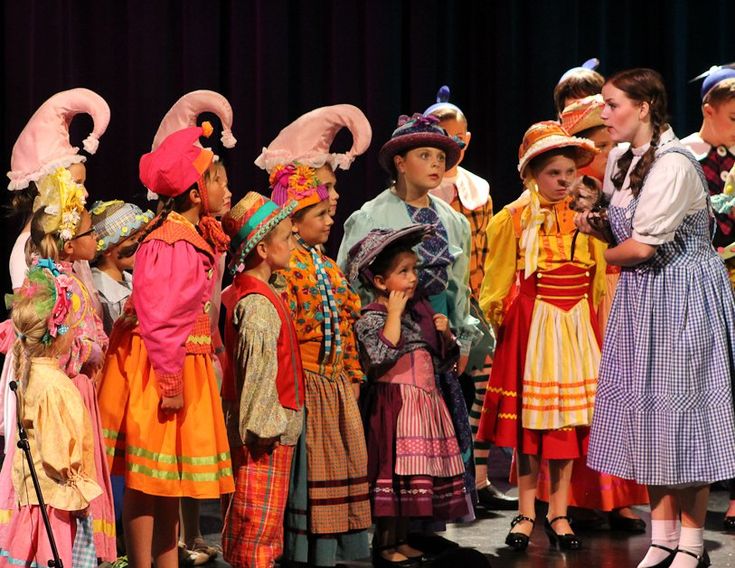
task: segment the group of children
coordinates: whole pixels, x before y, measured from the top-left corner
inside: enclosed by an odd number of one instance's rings
[[[435,534],[451,522],[471,522],[477,504],[510,500],[487,481],[489,443],[514,450],[519,509],[505,543],[519,552],[528,548],[538,498],[550,502],[544,528],[551,544],[568,551],[582,547],[567,512],[570,505],[609,512],[612,527],[639,533],[647,527],[629,506],[652,502],[652,545],[639,567],[709,565],[702,538],[709,483],[735,477],[735,432],[730,362],[735,360],[735,305],[725,266],[713,247],[709,219],[716,213],[722,257],[728,258],[735,175],[735,68],[714,68],[703,85],[704,128],[680,144],[666,122],[666,93],[658,73],[638,68],[604,79],[587,65],[565,73],[554,94],[560,120],[534,123],[522,137],[518,168],[524,192],[494,216],[487,182],[459,166],[471,137],[466,118],[443,87],[436,102],[422,114],[403,116],[378,155],[391,186],[350,216],[336,262],[324,254],[337,205],[336,175],[370,146],[371,128],[361,110],[348,104],[318,108],[285,127],[254,163],[268,172],[270,198],[252,191],[231,207],[226,167],[200,140],[212,136],[211,123],[196,124],[202,111],[219,115],[224,147],[234,147],[232,110],[224,97],[211,91],[189,92],[172,107],[139,165],[140,181],[159,200],[156,214],[122,201],[95,202],[87,211],[84,158],[68,141],[68,124],[78,111],[92,114],[96,126],[83,145],[93,154],[110,118],[108,105],[92,91],[77,88],[53,96],[32,117],[13,148],[9,186],[27,222],[11,255],[12,297],[12,343],[3,371],[5,458],[0,476],[0,565],[37,566],[58,554],[68,567],[116,560],[116,512],[130,566],[171,568],[179,564],[179,539],[208,559],[214,554],[199,535],[197,499],[223,498],[223,558],[233,566],[323,565],[370,556],[367,531],[374,522],[373,565],[415,567],[455,544]],[[49,546],[28,462],[15,448],[16,419],[27,435],[57,548]],[[333,154],[330,143],[344,126],[353,134],[352,149]],[[17,396],[5,391],[9,383],[18,384]],[[225,270],[233,282],[222,291]],[[725,526],[735,525],[732,505]]]

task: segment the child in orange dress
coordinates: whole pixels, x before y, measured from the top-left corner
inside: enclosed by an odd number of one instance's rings
[[[140,158],[140,177],[144,185],[166,199],[161,213],[144,232],[136,260],[133,291],[123,316],[116,321],[100,387],[99,399],[113,474],[124,474],[126,489],[122,514],[130,566],[149,568],[152,559],[158,567],[177,567],[179,497],[214,498],[234,490],[229,450],[212,359],[211,327],[208,314],[217,253],[225,251],[229,240],[208,212],[221,208],[227,188],[204,182],[204,173],[212,167],[213,153],[197,144],[199,137],[211,135],[212,127],[206,122],[200,127],[185,128],[168,136],[156,150]]]

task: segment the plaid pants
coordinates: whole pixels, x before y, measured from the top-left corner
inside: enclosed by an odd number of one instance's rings
[[[261,568],[274,566],[276,559],[281,555],[283,547],[283,520],[288,492],[292,458],[295,447],[278,445],[270,454],[265,452],[254,454],[245,446],[236,451],[241,451],[238,462],[242,464],[237,471],[235,492],[226,516],[222,539],[224,559],[235,568]]]

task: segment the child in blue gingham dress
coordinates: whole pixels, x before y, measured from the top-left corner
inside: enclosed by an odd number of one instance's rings
[[[735,475],[735,418],[733,409],[732,380],[735,357],[735,305],[725,266],[711,245],[711,216],[706,180],[696,159],[682,147],[670,129],[661,135],[653,164],[638,195],[623,199],[625,183],[607,211],[616,244],[639,237],[642,224],[653,235],[661,235],[652,258],[634,266],[623,267],[605,336],[587,463],[591,468],[648,485],[653,511],[652,548],[639,566],[664,566],[656,561],[673,562],[672,566],[707,566],[709,560],[702,546],[702,527],[694,510],[705,511],[709,484]],[[668,498],[674,498],[674,519],[661,514],[657,507]],[[613,169],[622,150],[613,150],[609,163]]]

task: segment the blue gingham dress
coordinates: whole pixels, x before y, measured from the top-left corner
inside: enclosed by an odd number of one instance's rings
[[[651,260],[622,270],[605,335],[587,463],[593,469],[648,485],[692,485],[733,478],[735,474],[735,419],[733,407],[732,384],[735,361],[735,303],[725,267],[711,245],[709,212],[705,208],[684,218],[672,241],[660,245]],[[608,213],[613,233],[618,244],[631,237],[633,220],[638,201],[637,197],[625,207],[609,207]],[[673,148],[690,159],[701,175],[701,167],[689,153],[679,148]]]

